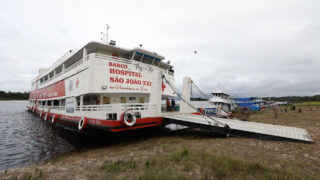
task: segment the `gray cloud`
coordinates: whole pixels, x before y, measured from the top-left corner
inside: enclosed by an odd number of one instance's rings
[[[130,48],[142,43],[144,48],[159,52],[172,62],[175,67],[177,87],[181,87],[182,77],[188,74],[204,91],[209,92],[214,89],[222,89],[235,96],[273,96],[296,95],[313,95],[320,92],[319,68],[320,64],[320,41],[319,2],[314,0],[305,1],[297,0],[269,1],[265,0],[259,1],[250,0],[204,1],[106,1],[102,0],[90,1],[34,1],[30,2],[14,0],[2,3],[0,10],[0,60],[1,64],[0,73],[0,90],[23,91],[29,90],[29,86],[32,76],[36,75],[40,67],[47,67],[64,54],[67,50],[82,47],[87,41],[100,39],[100,32],[106,23],[111,24],[110,35],[111,39],[116,39],[119,46]],[[197,50],[199,54],[194,54],[192,50]]]

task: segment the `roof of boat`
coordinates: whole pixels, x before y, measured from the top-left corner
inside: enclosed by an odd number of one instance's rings
[[[113,45],[108,44],[103,42],[95,41],[91,41],[82,47],[82,48],[78,49],[70,50],[49,67],[47,68],[41,68],[37,77],[32,82],[36,80],[38,77],[47,72],[50,72],[68,60],[72,58],[81,59],[83,55],[83,49],[86,48],[88,54],[92,52],[94,52],[98,50],[106,50],[113,51],[118,53],[129,54],[136,52],[136,54],[145,56],[152,57],[157,61],[161,61],[166,58],[165,57],[155,52],[152,52],[142,48],[138,47],[132,49],[128,49],[121,47]],[[173,67],[170,65],[162,62],[160,63],[169,67]]]
[[[108,44],[103,42],[93,41],[91,41],[84,46],[84,47],[79,50],[80,52],[83,48],[87,48],[87,51],[92,48],[95,49],[99,48],[104,49],[112,50],[123,53],[132,53],[135,51],[141,53],[145,55],[153,56],[154,57],[158,60],[162,60],[166,58],[165,57],[155,52],[152,52],[142,48],[138,47],[132,49],[128,49],[121,47],[113,45]]]
[[[213,97],[209,99],[209,102],[222,103],[228,104],[232,104],[233,103],[231,99],[225,99],[218,97]]]
[[[214,90],[210,93],[213,94],[223,94],[229,96],[230,96],[230,95],[226,93],[221,90]]]

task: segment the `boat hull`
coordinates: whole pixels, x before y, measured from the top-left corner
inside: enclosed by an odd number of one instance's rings
[[[81,130],[98,130],[114,132],[118,132],[137,129],[144,128],[159,126],[163,125],[163,117],[146,117],[144,118],[137,118],[136,123],[132,126],[129,127],[124,124],[121,120],[106,120],[90,118],[86,118],[87,122],[86,126]],[[78,129],[79,121],[80,121],[82,117],[76,116],[69,116],[60,114],[48,113],[47,117],[47,121],[52,122],[52,119],[55,114],[56,118],[54,122],[54,123],[58,123],[60,125],[72,127]],[[40,116],[41,112],[42,114],[41,118],[45,118],[45,114],[43,111],[39,110],[35,110],[35,112],[30,112]]]

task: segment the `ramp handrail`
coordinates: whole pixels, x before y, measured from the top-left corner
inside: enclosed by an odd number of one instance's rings
[[[168,81],[163,73],[161,73],[162,77],[172,89],[178,96],[183,101],[188,105],[195,110],[197,110],[197,108],[190,102],[191,101],[187,99],[177,88],[170,83],[170,81]],[[221,122],[216,119],[215,119],[212,117],[210,117],[202,113],[200,113],[201,117],[202,117],[207,120],[208,124],[211,124],[209,120],[205,118],[208,118],[212,120],[218,124],[219,124],[225,127],[227,132],[228,131],[230,130],[230,126],[229,128],[228,124],[224,123]]]

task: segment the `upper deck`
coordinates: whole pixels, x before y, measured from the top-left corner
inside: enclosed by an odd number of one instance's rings
[[[132,61],[135,61],[157,67],[168,71],[172,76],[173,74],[172,66],[161,61],[164,60],[164,57],[154,52],[148,51],[144,49],[140,48],[135,48],[130,50],[112,45],[107,44],[100,42],[92,41],[87,44],[78,50],[71,50],[58,60],[54,64],[48,68],[44,68],[40,69],[38,75],[32,82],[31,87],[31,91],[43,88],[48,86],[64,78],[60,78],[77,67],[81,64],[86,60],[88,60],[90,54],[96,54],[101,57],[111,58],[119,62],[128,63],[132,63]]]

